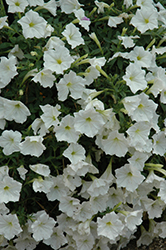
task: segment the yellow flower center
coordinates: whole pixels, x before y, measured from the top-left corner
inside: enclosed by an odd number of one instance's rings
[[[91,118],[89,117],[87,118],[86,119],[87,122],[91,122]]]
[[[60,64],[62,63],[62,60],[61,59],[57,59],[57,63]]]
[[[30,24],[29,22],[29,27],[34,27],[35,24],[32,22]]]

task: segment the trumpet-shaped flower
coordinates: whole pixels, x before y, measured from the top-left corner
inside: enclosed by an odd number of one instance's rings
[[[137,9],[136,13],[132,18],[130,22],[130,24],[131,24],[135,27],[142,33],[143,33],[150,29],[151,30],[158,28],[158,14],[156,9],[154,8],[143,8],[141,9]]]
[[[17,72],[16,63],[17,61],[15,56],[11,56],[9,59],[5,57],[1,57],[0,68],[0,88],[4,88],[11,80],[11,79],[15,77],[14,76],[18,74]]]
[[[20,196],[20,192],[22,187],[22,185],[21,183],[16,181],[12,178],[8,176],[5,176],[0,182],[0,203],[7,203],[11,201],[18,201]]]
[[[4,236],[6,239],[10,240],[15,236],[19,234],[22,230],[21,228],[16,214],[9,214],[7,215],[3,214],[5,215],[0,215],[0,234]]]
[[[135,93],[139,90],[143,90],[147,87],[147,83],[145,79],[145,71],[141,69],[141,67],[136,63],[131,63],[126,69],[126,73],[123,77],[123,78],[126,82],[126,83],[130,88],[133,93]]]
[[[85,159],[85,149],[79,144],[77,144],[71,143],[69,147],[63,152],[63,155],[68,158],[71,162],[71,163],[75,164],[79,162],[80,161]]]
[[[37,5],[41,6],[45,3],[44,2],[43,0],[28,0],[29,5],[32,6],[36,6]]]
[[[129,57],[131,61],[133,61],[142,67],[146,67],[147,68],[152,66],[153,59],[153,55],[149,52],[150,51],[144,50],[144,48],[140,46],[136,46],[129,54]]]
[[[94,137],[99,131],[105,123],[102,117],[94,108],[89,108],[91,109],[83,110],[78,111],[80,112],[74,113],[75,117],[75,122],[74,126],[75,130],[86,135],[90,137]]]
[[[4,17],[0,17],[0,28],[1,30],[4,26],[8,26],[8,25],[7,21],[6,23],[8,16],[2,16]]]
[[[38,178],[33,179],[33,190],[36,192],[43,192],[47,194],[50,190],[53,184],[52,178],[46,177],[43,179],[41,176]]]
[[[47,176],[49,176],[50,172],[49,166],[46,166],[48,165],[37,163],[39,164],[31,165],[29,166],[31,170],[37,173],[46,177]]]
[[[164,155],[166,152],[166,138],[165,133],[164,131],[160,131],[159,133],[153,135],[153,141],[154,139],[153,146],[153,152],[154,154],[158,154],[162,156],[164,156]]]
[[[62,35],[66,38],[67,42],[71,45],[72,49],[81,44],[85,44],[81,34],[79,31],[79,28],[78,28],[72,23],[68,24],[67,24],[65,29],[62,33]]]
[[[17,12],[24,12],[25,9],[28,5],[28,1],[26,0],[6,0],[6,1],[8,5],[8,12],[14,13]]]
[[[142,183],[145,178],[140,172],[139,170],[129,164],[125,164],[124,166],[120,168],[115,170],[116,174],[116,179],[117,177],[116,183],[117,181],[117,187],[123,187],[127,189],[128,191],[132,192]]]
[[[56,86],[58,90],[58,99],[62,101],[66,100],[69,92],[71,93],[70,96],[75,99],[77,99],[81,98],[82,94],[83,94],[85,82],[83,78],[79,76],[78,77],[74,71],[70,71],[69,73],[64,75],[64,76],[56,85]]]
[[[54,229],[55,223],[56,223],[54,219],[50,217],[49,216],[45,211],[41,211],[35,216],[37,217],[35,221],[31,224],[31,229],[33,234],[33,238],[37,241],[39,241],[45,239],[49,239],[53,232],[53,227]]]
[[[24,155],[30,155],[38,157],[41,155],[46,148],[42,143],[43,139],[41,136],[27,136],[24,141],[20,143],[20,152]]]
[[[109,238],[110,240],[114,240],[119,236],[122,231],[124,227],[124,226],[120,220],[118,215],[113,211],[113,212],[107,214],[101,218],[98,217],[97,220],[97,230],[98,236],[103,236]]]
[[[91,22],[90,23],[90,19],[85,16],[85,11],[81,8],[77,10],[74,10],[74,13],[76,17],[79,21],[79,23],[82,27],[88,31],[89,31],[89,26]]]
[[[23,30],[23,34],[26,39],[35,37],[37,38],[41,38],[45,36],[45,31],[47,23],[45,19],[42,17],[36,12],[32,10],[30,10],[17,22],[22,26]]]
[[[11,121],[13,120],[18,123],[23,123],[27,120],[27,116],[29,116],[31,114],[28,108],[20,101],[16,101],[12,100],[4,99],[4,118],[7,120]]]
[[[58,126],[54,129],[55,133],[55,135],[58,141],[67,141],[69,143],[76,143],[79,137],[79,134],[81,134],[74,129],[75,118],[72,116],[68,115],[64,117],[61,121],[60,125]]]
[[[65,236],[64,235],[62,230],[58,227],[54,227],[53,229],[53,233],[50,237],[49,239],[45,240],[42,241],[47,245],[49,245],[54,249],[59,249],[59,248],[67,243],[68,243],[68,242]]]
[[[128,149],[128,145],[127,140],[124,136],[123,134],[118,133],[118,131],[111,131],[107,139],[103,139],[102,141],[103,149],[104,150],[106,154],[113,155],[115,154],[116,155],[120,157],[125,155],[127,153]]]
[[[69,14],[73,12],[73,11],[78,9],[82,6],[84,6],[77,1],[79,0],[60,0],[60,5],[62,12],[66,12],[64,13]]]
[[[22,136],[20,132],[11,130],[4,130],[1,136],[0,137],[0,146],[3,147],[3,152],[5,155],[9,155],[13,153],[13,152],[17,152],[20,151],[20,144],[19,146],[21,139]]]
[[[59,46],[55,49],[57,50],[49,49],[49,50],[44,52],[44,66],[46,69],[50,69],[52,71],[57,73],[55,74],[63,74],[63,71],[68,69],[74,61],[74,59],[70,56],[69,51],[68,49],[63,46]]]
[[[113,27],[117,27],[117,25],[123,22],[123,18],[119,16],[109,16],[108,22],[108,26]]]
[[[44,88],[49,87],[51,88],[53,85],[55,80],[56,80],[55,76],[51,73],[54,73],[50,70],[48,69],[44,69],[42,70],[35,75],[32,79],[34,82],[39,82]]]
[[[45,106],[40,105],[41,110],[42,108],[43,114],[42,113],[41,118],[43,121],[45,125],[45,126],[47,129],[51,127],[52,126],[56,127],[59,122],[58,118],[57,118],[61,112],[59,111],[60,107],[61,106],[57,104],[55,107],[54,107],[48,104],[44,105]]]

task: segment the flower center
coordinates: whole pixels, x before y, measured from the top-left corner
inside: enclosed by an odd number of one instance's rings
[[[15,3],[16,6],[20,6],[20,3],[18,2]]]
[[[60,64],[62,63],[62,60],[61,59],[57,59],[57,63]]]
[[[71,87],[72,85],[72,83],[70,82],[68,82],[67,87]]]
[[[9,188],[10,187],[6,186],[5,185],[4,190],[9,190]]]
[[[32,22],[30,24],[29,22],[29,27],[34,27],[35,24]]]
[[[144,19],[146,24],[149,23],[149,19]]]
[[[65,127],[66,130],[69,130],[72,129],[68,126]]]
[[[91,118],[89,117],[87,118],[86,119],[87,122],[91,122]]]

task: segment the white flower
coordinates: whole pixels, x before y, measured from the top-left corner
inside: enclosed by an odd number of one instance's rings
[[[123,22],[123,18],[119,16],[109,16],[108,22],[108,26],[113,27],[117,27],[117,24],[119,24]]]
[[[34,82],[39,82],[44,88],[48,87],[51,88],[53,86],[54,82],[56,79],[54,75],[51,73],[54,73],[50,70],[48,69],[44,69],[42,70],[35,75],[32,79]]]
[[[9,5],[8,8],[8,12],[14,13],[17,12],[24,12],[26,6],[28,6],[28,4],[27,0],[6,0],[7,4]]]
[[[34,135],[40,134],[38,135],[43,136],[48,132],[48,130],[45,125],[44,121],[40,118],[36,118],[31,125],[34,133]]]
[[[54,107],[49,104],[48,104],[44,105],[45,106],[40,105],[41,110],[42,108],[43,114],[42,113],[41,118],[43,121],[45,125],[45,126],[47,129],[51,127],[52,126],[56,127],[59,122],[58,118],[57,118],[61,112],[59,111],[60,107],[58,104]]]
[[[32,10],[28,10],[30,11],[26,12],[25,16],[21,18],[18,22],[22,27],[23,29],[23,34],[25,38],[31,38],[35,37],[37,38],[41,38],[45,36],[45,31],[47,23],[45,19],[42,17],[36,12]]]
[[[20,145],[20,150],[21,148],[20,152],[25,155],[30,155],[38,157],[41,155],[46,148],[42,143],[43,139],[41,136],[27,136],[26,138],[25,136],[25,141],[21,142]]]
[[[152,65],[153,57],[152,55],[149,51],[145,50],[144,49],[144,48],[140,46],[136,46],[129,54],[129,57],[131,61],[133,61],[142,67],[146,67],[147,68],[151,66]]]
[[[142,222],[143,210],[137,210],[133,211],[130,211],[132,212],[126,211],[124,211],[124,215],[126,215],[124,221],[126,222],[126,226],[129,227],[127,228],[133,231],[136,229],[136,226],[141,224]]]
[[[119,219],[118,215],[113,211],[113,212],[107,214],[101,218],[98,217],[97,220],[97,230],[98,236],[103,236],[109,238],[111,240],[115,240],[117,236],[121,233],[124,227],[122,223]]]
[[[22,50],[20,49],[18,44],[16,44],[13,49],[9,52],[8,57],[10,58],[12,55],[20,59],[20,60],[24,58],[24,54]]]
[[[79,31],[79,27],[78,29],[73,23],[68,23],[70,24],[67,24],[65,29],[62,33],[62,35],[66,38],[67,42],[71,45],[72,49],[81,44],[85,44],[81,34]]]
[[[63,176],[61,175],[59,175],[55,177],[53,175],[52,179],[53,183],[49,191],[49,192],[46,193],[47,198],[51,201],[60,200],[62,196],[67,196],[67,195],[69,191],[69,189],[68,188],[64,186],[63,180]]]
[[[64,42],[58,37],[54,36],[51,36],[48,41],[45,47],[46,48],[49,50],[50,49],[55,49],[60,46],[64,47],[62,46],[64,46]]]
[[[13,153],[13,152],[17,152],[20,151],[20,144],[19,146],[22,137],[21,133],[17,131],[9,130],[4,130],[1,136],[0,137],[0,146],[3,147],[3,152],[5,155],[9,155]]]
[[[79,23],[82,27],[88,31],[89,31],[89,26],[91,22],[90,23],[90,19],[85,16],[85,11],[81,8],[77,10],[74,10],[74,13],[76,17],[79,21]]]
[[[38,164],[33,165],[29,165],[30,169],[37,173],[46,177],[47,176],[49,176],[50,172],[49,166],[46,166],[48,165],[38,163]]]
[[[1,30],[4,26],[8,26],[8,25],[7,21],[6,23],[8,16],[2,16],[4,17],[0,17],[0,28]]]
[[[130,63],[130,64],[126,69],[126,73],[123,77],[123,80],[125,80],[127,85],[129,86],[131,90],[134,94],[139,90],[143,90],[147,87],[147,83],[145,79],[145,71],[141,69],[141,67],[136,63]]]
[[[20,193],[22,186],[22,184],[20,182],[16,181],[12,178],[8,176],[5,176],[0,182],[0,203],[5,202],[3,203],[7,203],[11,201],[18,201],[20,197]]]
[[[153,152],[154,154],[158,154],[162,156],[164,156],[164,155],[166,152],[166,138],[165,133],[164,131],[160,131],[159,133],[153,135],[153,137],[152,137],[154,141],[153,144]]]
[[[153,30],[154,28],[158,28],[158,14],[156,9],[154,8],[143,8],[141,9],[137,9],[136,13],[132,19],[131,18],[130,24],[131,24],[135,27],[142,33],[143,33],[148,30]]]
[[[59,207],[60,210],[65,213],[70,217],[74,217],[73,216],[77,210],[78,210],[80,205],[80,201],[77,199],[70,196],[62,196],[60,200]]]
[[[139,36],[128,36],[130,37],[126,36],[118,36],[118,39],[122,41],[122,43],[125,48],[129,48],[134,47],[135,44],[134,43],[132,39],[135,38],[139,38]]]
[[[64,235],[62,230],[58,227],[54,227],[53,230],[53,232],[49,239],[45,240],[42,241],[47,245],[49,245],[54,249],[59,249],[59,248],[67,243],[68,243],[68,242],[65,236]]]
[[[56,16],[57,4],[58,3],[54,0],[52,0],[48,1],[49,2],[42,4],[44,5],[39,5],[41,6],[45,9],[49,11],[53,16]]]
[[[55,128],[54,131],[55,131],[55,135],[58,141],[67,141],[69,143],[76,143],[79,138],[79,134],[81,134],[74,129],[75,118],[73,116],[67,115],[66,116],[62,118],[60,125]]]
[[[161,200],[165,202],[166,204],[166,181],[164,180],[160,182],[160,189],[158,193],[158,197],[161,197]]]
[[[104,13],[104,8],[109,8],[109,5],[104,2],[100,2],[96,0],[94,3],[95,3],[98,8],[97,13],[99,14],[100,13]]]
[[[36,6],[37,5],[41,6],[45,3],[44,2],[43,0],[28,0],[29,5],[32,6]]]
[[[84,5],[82,5],[76,0],[60,0],[60,5],[62,12],[66,12],[64,13],[69,14],[71,13],[75,10],[79,9],[81,5],[82,6]]]
[[[117,187],[123,187],[127,189],[128,191],[132,192],[142,183],[145,178],[140,172],[140,171],[135,168],[136,167],[129,165],[131,164],[125,164],[124,166],[120,168],[115,170],[116,174],[116,179],[117,177],[116,184],[117,182]]]
[[[5,215],[0,215],[0,234],[4,236],[6,239],[11,240],[14,236],[19,234],[22,230],[21,228],[16,214],[9,214],[7,215],[3,214]]]
[[[37,178],[33,179],[33,190],[36,192],[43,192],[47,194],[50,190],[53,185],[53,181],[51,177],[49,178],[50,177],[45,177],[44,179],[40,176]]]
[[[128,146],[127,139],[124,137],[125,136],[117,131],[113,131],[111,132],[110,132],[108,137],[106,138],[108,139],[103,139],[102,142],[103,150],[104,150],[106,154],[113,155],[115,154],[116,155],[120,157],[125,155],[127,153],[128,149]]]
[[[108,191],[110,185],[109,181],[106,180],[101,178],[97,179],[99,178],[94,178],[94,179],[90,186],[87,190],[87,191],[91,196],[92,197],[100,195],[105,195]]]
[[[69,92],[69,90],[71,94],[70,95],[72,98],[77,99],[81,98],[82,94],[83,94],[85,82],[83,78],[79,76],[77,76],[75,72],[71,70],[67,75],[66,73],[62,79],[56,84],[56,86],[58,90],[58,99],[62,101],[66,100]]]
[[[35,216],[37,217],[35,221],[31,225],[31,229],[33,234],[33,238],[37,241],[39,241],[45,239],[49,239],[53,232],[53,227],[54,229],[55,223],[56,223],[54,219],[50,217],[49,216],[45,211],[41,211]]]
[[[102,117],[94,108],[89,108],[91,109],[83,110],[78,111],[80,112],[74,113],[75,117],[75,122],[74,126],[75,130],[86,135],[90,137],[94,137],[99,131],[105,123]]]
[[[148,154],[143,153],[141,152],[135,151],[131,158],[128,159],[128,161],[129,163],[140,171],[143,171],[144,165],[146,161],[149,157]]]
[[[28,108],[20,101],[16,101],[12,100],[4,99],[4,118],[7,120],[11,121],[13,120],[18,123],[23,123],[27,120],[27,116],[29,116],[31,114]]]
[[[66,157],[74,164],[78,163],[80,161],[85,159],[85,149],[79,144],[77,144],[71,143],[69,147],[63,152],[63,155]]]
[[[72,62],[74,62],[74,59],[70,56],[69,51],[68,49],[62,46],[58,46],[57,48],[56,46],[56,50],[50,49],[48,51],[44,51],[44,66],[46,69],[50,69],[52,71],[57,73],[55,74],[63,74],[63,71],[69,68],[70,68]]]
[[[15,56],[11,56],[9,59],[5,57],[1,57],[0,68],[0,88],[4,88],[11,80],[11,79],[15,77],[14,76],[18,74],[17,72],[17,68],[16,65],[17,61]]]
[[[17,170],[21,178],[21,179],[25,180],[26,176],[24,175],[28,172],[27,168],[26,170],[22,164],[18,169],[17,167]]]

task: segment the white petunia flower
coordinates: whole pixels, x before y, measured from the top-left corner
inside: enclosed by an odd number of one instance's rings
[[[57,141],[67,141],[69,143],[76,143],[78,141],[80,133],[75,130],[74,128],[75,118],[73,116],[67,115],[66,116],[62,118],[60,125],[58,126],[54,129],[56,138],[57,138]]]
[[[19,182],[8,176],[5,176],[0,182],[0,203],[5,202],[3,203],[7,203],[11,201],[18,201],[20,197],[21,187],[22,189],[22,184]]]
[[[0,28],[1,30],[4,26],[8,26],[8,25],[7,21],[6,23],[8,16],[2,16],[4,17],[0,17]]]
[[[160,131],[159,133],[153,135],[153,137],[152,137],[154,142],[153,143],[153,152],[154,154],[158,154],[162,156],[164,156],[164,155],[166,152],[166,138],[165,133],[164,131]]]
[[[109,16],[108,22],[108,26],[113,27],[117,27],[117,25],[123,22],[123,18],[119,16]]]
[[[27,120],[27,116],[29,116],[31,114],[28,108],[20,101],[16,101],[12,100],[4,99],[4,118],[7,120],[11,121],[13,120],[18,123],[23,123]]]
[[[101,218],[98,217],[97,220],[97,230],[98,236],[103,236],[109,238],[110,240],[114,240],[119,236],[122,231],[124,227],[124,226],[120,220],[119,219],[118,215],[113,211],[113,212],[107,214]]]
[[[94,108],[89,108],[91,109],[83,110],[78,111],[80,112],[74,113],[75,117],[75,122],[74,126],[75,130],[81,133],[83,133],[89,137],[94,137],[99,131],[105,123],[102,117]]]
[[[32,79],[34,82],[39,82],[44,88],[48,87],[50,88],[54,85],[54,81],[56,80],[55,76],[54,76],[52,71],[48,69],[44,69],[42,70],[35,75]]]
[[[62,196],[60,200],[59,207],[59,208],[62,212],[67,214],[67,216],[72,217],[73,217],[73,216],[79,208],[80,206],[80,201],[77,199],[70,196]]]
[[[53,232],[53,227],[54,229],[55,223],[56,223],[54,219],[50,217],[49,216],[45,211],[41,211],[36,214],[36,220],[30,225],[33,234],[33,238],[37,241],[39,241],[45,239],[49,239]]]
[[[47,133],[49,132],[45,125],[44,121],[40,118],[36,118],[31,125],[34,133],[34,135],[38,135],[37,134],[41,136],[43,136]]]
[[[11,240],[14,236],[19,234],[22,230],[21,228],[16,214],[9,214],[7,215],[3,214],[5,215],[0,215],[0,234],[4,236],[6,239]]]
[[[29,5],[32,6],[36,6],[37,5],[41,6],[45,3],[44,2],[43,0],[28,0]]]
[[[26,176],[24,175],[28,172],[27,168],[26,170],[22,164],[18,169],[17,167],[17,170],[21,178],[21,179],[25,180]]]
[[[79,0],[60,0],[60,5],[62,12],[66,12],[64,13],[68,14],[72,13],[74,10],[78,10],[81,6],[84,6],[77,1]]]
[[[47,194],[50,190],[53,185],[53,181],[52,178],[46,177],[43,179],[40,175],[40,177],[33,179],[33,185],[32,183],[33,189],[36,192],[43,192]]]
[[[13,77],[19,73],[17,73],[17,69],[16,65],[17,61],[16,57],[12,55],[9,59],[5,57],[1,57],[0,68],[0,88],[4,88],[11,80],[11,79],[15,78]]]
[[[50,175],[50,171],[49,166],[46,166],[48,165],[38,163],[38,164],[33,165],[29,165],[30,169],[35,172],[46,177]]]
[[[17,12],[24,12],[26,7],[28,6],[28,4],[27,0],[6,0],[6,2],[8,5],[8,12],[14,13]]]
[[[50,49],[48,51],[44,51],[44,66],[46,69],[50,69],[52,72],[56,72],[56,74],[63,74],[63,71],[68,69],[74,61],[74,59],[70,56],[69,51],[68,49],[63,46],[59,46],[55,48],[57,49],[56,50]]]
[[[62,79],[61,77],[61,79],[56,85],[58,92],[58,98],[61,102],[62,101],[66,100],[69,92],[70,92],[70,96],[75,99],[77,99],[81,98],[82,95],[85,88],[84,85],[85,85],[85,81],[82,77],[78,76],[77,76],[75,72],[71,70],[67,75],[66,73]]]
[[[91,22],[90,23],[90,19],[85,16],[85,11],[81,8],[77,10],[74,10],[74,13],[76,17],[79,21],[79,23],[82,27],[88,31],[89,31],[89,26]]]
[[[96,0],[94,3],[95,3],[98,8],[97,13],[99,14],[100,13],[104,13],[104,8],[109,8],[109,5],[104,2],[100,2]]]
[[[0,137],[0,146],[3,147],[3,152],[5,155],[9,155],[13,153],[13,152],[17,152],[20,151],[20,143],[22,136],[20,132],[11,130],[4,130],[1,136]]]
[[[79,27],[78,29],[73,23],[68,23],[70,24],[67,24],[65,29],[62,33],[62,35],[66,38],[67,42],[71,45],[72,49],[81,44],[85,45],[83,44],[85,44],[81,34],[79,31]]]
[[[20,60],[24,58],[24,54],[22,50],[20,49],[18,44],[16,44],[13,49],[9,52],[8,57],[10,58],[12,55],[20,59]]]
[[[43,243],[47,244],[45,245],[49,245],[54,249],[59,249],[59,248],[67,243],[68,243],[68,242],[65,236],[64,235],[63,231],[58,227],[54,227],[53,229],[53,233],[50,237],[49,239],[43,240]]]
[[[155,29],[153,28],[158,28],[158,14],[156,9],[154,8],[144,8],[140,9],[137,9],[136,14],[132,18],[130,22],[130,24],[131,24],[135,27],[142,33],[143,33],[150,29],[151,30]]]
[[[130,61],[133,61],[142,67],[146,67],[147,68],[151,66],[153,61],[153,57],[151,53],[149,51],[145,50],[144,49],[144,48],[140,46],[136,46],[129,54]]]
[[[136,63],[130,63],[130,64],[126,69],[126,73],[123,77],[123,81],[124,80],[126,81],[126,85],[128,85],[133,93],[135,94],[138,90],[144,90],[147,86],[147,81],[145,79],[145,71],[141,69],[141,67]]]
[[[22,26],[23,30],[23,34],[26,39],[35,37],[37,38],[41,38],[45,36],[45,31],[47,23],[45,19],[42,17],[36,12],[32,10],[30,10],[17,22]]]
[[[125,164],[124,166],[120,168],[115,170],[116,174],[116,178],[117,187],[123,187],[127,189],[128,191],[132,192],[142,183],[145,178],[140,172],[140,171],[135,168],[136,167],[129,165],[131,164]]]
[[[118,157],[125,156],[128,150],[128,146],[127,139],[124,137],[125,136],[117,131],[113,131],[111,132],[110,132],[108,137],[106,138],[108,139],[103,139],[102,142],[103,150],[104,150],[106,154],[113,155],[117,155]]]
[[[59,121],[57,117],[59,116],[61,112],[58,110],[60,109],[60,105],[57,104],[55,107],[50,105],[51,104],[47,104],[43,106],[41,104],[40,106],[41,110],[42,108],[43,114],[41,115],[41,119],[42,119],[44,123],[46,128],[48,129],[52,126],[56,127],[59,123]]]
[[[71,162],[71,163],[75,164],[82,160],[85,160],[85,149],[79,144],[77,144],[71,143],[69,147],[63,152],[63,155],[68,158]]]
[[[41,136],[27,136],[24,141],[20,143],[20,152],[24,155],[30,155],[38,157],[41,155],[46,148],[42,143],[43,139]]]

